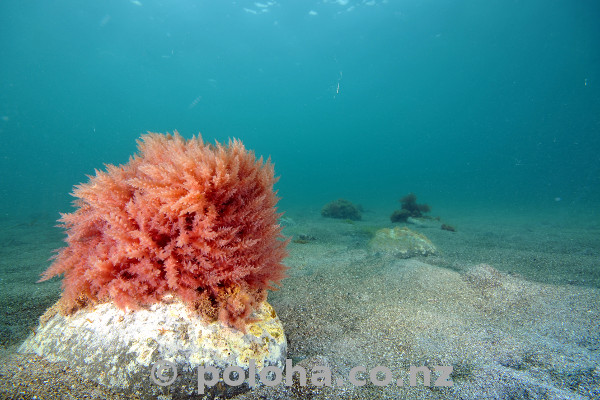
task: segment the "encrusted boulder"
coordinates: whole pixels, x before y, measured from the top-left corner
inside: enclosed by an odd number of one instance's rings
[[[34,334],[30,335],[18,350],[22,353],[34,353],[50,361],[67,363],[84,377],[135,396],[153,398],[160,394],[172,399],[220,398],[233,396],[249,389],[247,378],[243,384],[229,385],[223,381],[223,373],[226,369],[243,372],[245,377],[249,377],[249,371],[254,374],[256,384],[261,384],[260,373],[264,367],[272,366],[284,370],[287,342],[281,323],[272,307],[266,301],[255,311],[244,332],[227,326],[220,322],[206,323],[189,311],[183,303],[173,300],[168,303],[157,303],[145,309],[133,311],[123,311],[109,302],[81,310],[70,316],[65,316],[51,309],[41,318],[41,323]],[[198,366],[202,368],[214,367],[218,371],[219,381],[205,387],[198,387]],[[176,369],[176,374],[171,373],[173,365]],[[175,376],[174,381],[165,383]],[[212,376],[206,375],[207,382]]]
[[[390,256],[402,258],[408,258],[416,256],[425,256],[437,253],[437,250],[433,244],[428,238],[421,234],[413,231],[405,227],[396,227],[392,229],[384,228],[377,231],[369,243],[369,247],[374,251]]]

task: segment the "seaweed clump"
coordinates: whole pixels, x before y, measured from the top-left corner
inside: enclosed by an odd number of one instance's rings
[[[258,158],[237,139],[226,144],[206,145],[200,136],[186,140],[176,132],[172,135],[151,133],[142,137],[138,144],[139,152],[124,165],[116,166],[110,165],[74,189],[76,211],[62,215],[60,221],[67,234],[67,246],[59,250],[52,265],[43,275],[41,281],[64,274],[61,306],[67,315],[87,305],[110,301],[119,307],[135,309],[161,301],[168,296],[177,296],[192,310],[209,320],[217,320],[241,330],[252,320],[251,315],[267,297],[267,290],[275,288],[285,276],[286,267],[282,264],[288,241],[283,237],[276,206],[278,199],[272,186],[277,180],[271,163]]]
[[[322,217],[341,219],[357,220],[361,220],[361,207],[356,205],[349,201],[344,199],[338,199],[327,204],[322,208],[321,213]]]
[[[401,210],[395,210],[390,217],[391,222],[406,222],[409,217],[417,218],[422,217],[424,213],[430,212],[431,208],[428,204],[416,204],[417,197],[414,193],[410,193],[400,199],[401,205]]]

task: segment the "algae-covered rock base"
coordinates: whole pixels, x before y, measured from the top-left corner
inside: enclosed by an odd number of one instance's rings
[[[157,303],[147,309],[126,312],[109,303],[101,304],[91,309],[81,310],[71,316],[64,316],[51,310],[43,316],[41,325],[27,339],[18,350],[22,353],[33,353],[51,362],[64,362],[81,376],[111,388],[142,397],[150,397],[167,393],[175,398],[188,398],[198,392],[197,367],[214,367],[223,378],[226,368],[241,368],[246,376],[252,371],[260,383],[260,371],[269,365],[283,370],[286,356],[286,341],[282,326],[273,309],[268,303],[264,303],[253,315],[253,322],[248,325],[245,333],[217,322],[207,323],[189,311],[182,302],[174,301],[170,303]],[[248,389],[248,385],[225,385],[222,378],[219,383],[203,389],[208,397],[231,397]],[[155,366],[164,361],[169,361],[160,375]],[[177,368],[177,373],[173,376],[171,369]],[[252,359],[255,366],[249,367]],[[162,386],[156,383],[170,383]]]

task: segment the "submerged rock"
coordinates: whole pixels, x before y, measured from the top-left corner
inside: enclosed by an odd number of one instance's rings
[[[377,231],[369,243],[369,247],[373,250],[384,254],[401,258],[408,258],[421,255],[424,256],[437,253],[437,250],[433,244],[428,238],[421,234],[413,231],[405,227],[396,227],[392,229],[384,228]]]
[[[287,342],[281,323],[272,307],[266,302],[254,313],[245,333],[217,322],[207,323],[193,314],[179,300],[168,303],[157,303],[146,309],[125,312],[108,303],[98,305],[93,308],[80,310],[70,317],[49,310],[35,333],[29,336],[19,349],[20,353],[34,353],[52,362],[65,362],[77,370],[80,375],[104,385],[143,397],[169,394],[174,399],[198,395],[198,367],[215,367],[220,378],[218,383],[201,388],[205,395],[199,398],[230,397],[248,389],[248,378],[240,385],[228,385],[223,382],[224,369],[242,371],[247,378],[251,370],[254,374],[256,384],[260,383],[260,373],[264,367],[273,366],[283,370],[285,363]],[[175,380],[164,385],[174,377],[172,366],[176,368]],[[212,376],[206,375],[206,381]]]

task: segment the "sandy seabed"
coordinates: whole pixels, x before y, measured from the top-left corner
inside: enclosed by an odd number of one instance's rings
[[[357,222],[321,218],[318,208],[286,213],[284,233],[293,237],[285,263],[291,268],[281,290],[269,294],[269,299],[283,323],[288,341],[288,358],[308,370],[325,365],[332,373],[333,387],[299,386],[260,387],[235,398],[240,399],[592,399],[600,399],[600,222],[592,218],[562,218],[486,216],[455,217],[450,223],[456,226],[457,232],[442,231],[437,220],[407,226],[425,235],[438,247],[438,255],[406,259],[393,258],[370,251],[366,243],[377,229],[392,226],[386,216],[368,212]],[[49,265],[48,258],[61,243],[61,233],[42,217],[19,221],[0,219],[0,345],[0,399],[123,399],[136,398],[79,378],[68,366],[16,354],[16,348],[38,323],[37,318],[60,296],[60,281],[36,284],[37,277]],[[426,386],[421,374],[414,387],[409,385],[408,372],[411,366],[434,370],[434,366],[452,366],[451,387],[435,386],[438,373],[432,373],[431,386]],[[351,370],[359,365],[368,371],[376,367],[389,368],[391,383],[384,385],[369,381],[369,374],[357,376],[366,383],[362,386],[351,385],[348,378]],[[396,383],[399,378],[404,379],[401,388]]]

